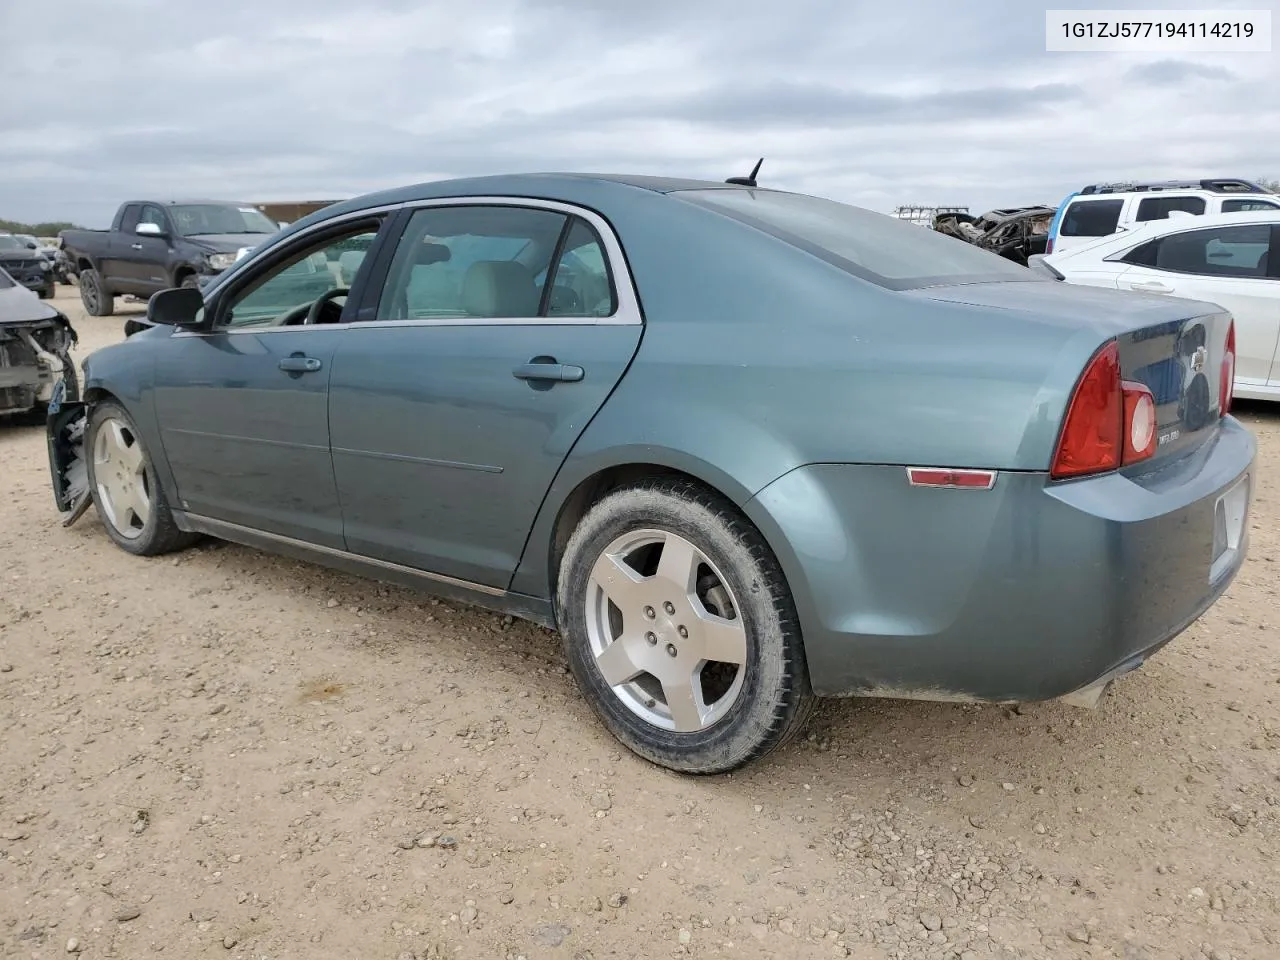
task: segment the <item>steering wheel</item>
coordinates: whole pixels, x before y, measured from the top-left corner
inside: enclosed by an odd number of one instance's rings
[[[328,291],[314,301],[307,312],[304,324],[317,324],[321,322],[319,318],[321,310],[327,306],[337,307],[331,303],[334,298],[348,295],[350,288],[344,287],[338,287]]]

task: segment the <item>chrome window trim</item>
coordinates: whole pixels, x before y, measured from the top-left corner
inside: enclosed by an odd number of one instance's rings
[[[333,216],[310,226],[288,239],[282,246],[291,246],[296,242],[306,245],[307,238],[345,222],[383,214],[393,214],[404,207],[404,202],[376,206]],[[275,332],[296,332],[308,330],[328,330],[345,329],[353,325],[349,323],[340,324],[300,325],[283,327],[243,328],[216,328],[208,330],[177,330],[173,337],[205,337],[218,335],[256,334],[260,335]],[[234,277],[242,274],[268,249],[261,244],[252,252],[219,275],[203,292],[206,300]],[[268,252],[273,255],[276,249],[272,247]]]
[[[451,326],[584,326],[643,325],[643,318],[633,278],[619,239],[609,222],[594,210],[563,201],[513,196],[478,195],[430,198],[368,208],[339,215],[313,225],[290,239],[290,244],[345,221],[406,209],[414,211],[447,206],[491,206],[495,205],[529,207],[580,217],[592,226],[602,241],[617,298],[615,314],[605,317],[544,317],[488,318],[451,317],[396,320],[378,319],[332,324],[253,328],[223,328],[207,331],[177,331],[175,337],[248,334],[263,335],[309,331],[335,331],[356,328],[365,329]],[[205,294],[213,294],[232,270],[241,274],[263,248],[258,248],[211,284]]]
[[[566,202],[548,199],[510,196],[477,195],[473,196],[431,198],[407,202],[402,206],[413,211],[449,206],[511,206],[541,209],[581,218],[591,225],[601,240],[617,299],[616,311],[608,317],[549,317],[487,318],[455,317],[415,318],[400,320],[378,319],[352,322],[349,326],[356,328],[399,328],[433,326],[500,326],[523,325],[549,326],[606,325],[641,325],[643,320],[634,281],[619,240],[610,223],[594,210]]]

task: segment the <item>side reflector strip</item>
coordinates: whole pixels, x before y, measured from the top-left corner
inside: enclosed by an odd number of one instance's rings
[[[994,487],[997,475],[997,471],[925,467],[906,467],[909,482],[913,486],[988,490]]]

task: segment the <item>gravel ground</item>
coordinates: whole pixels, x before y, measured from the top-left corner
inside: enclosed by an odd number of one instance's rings
[[[1011,708],[850,700],[826,704],[801,742],[733,777],[681,779],[621,752],[576,694],[552,634],[539,628],[223,543],[210,542],[172,558],[137,560],[112,547],[92,512],[70,530],[59,527],[51,498],[42,427],[0,422],[0,462],[9,492],[0,509],[0,956],[224,957],[229,958],[594,958],[613,957],[1098,958],[1273,958],[1280,955],[1280,793],[1274,465],[1280,452],[1280,414],[1257,404],[1239,412],[1260,437],[1260,473],[1249,562],[1222,603],[1142,670],[1118,683],[1097,712],[1048,703]],[[65,295],[61,301],[83,337],[78,357],[121,336],[121,318],[89,318]]]

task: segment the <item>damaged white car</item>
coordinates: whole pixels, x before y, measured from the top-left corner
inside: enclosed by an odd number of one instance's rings
[[[79,381],[75,365],[70,353],[77,336],[68,318],[0,269],[0,415],[34,413],[42,416],[56,398],[74,400],[79,398]]]

